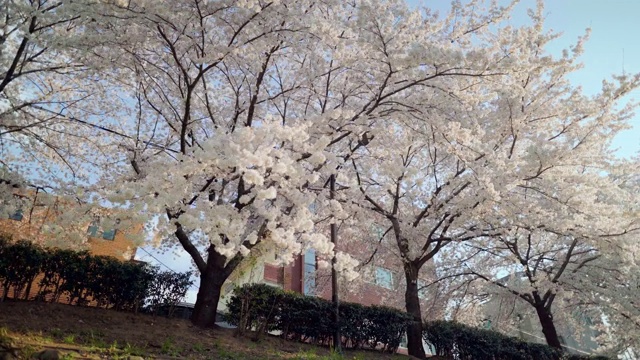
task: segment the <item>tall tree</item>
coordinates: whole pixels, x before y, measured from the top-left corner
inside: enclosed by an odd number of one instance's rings
[[[332,252],[325,236],[313,233],[313,216],[307,208],[316,198],[315,192],[305,192],[307,187],[316,183],[327,162],[326,147],[358,138],[366,124],[357,122],[379,106],[373,103],[374,92],[364,90],[366,66],[359,63],[351,50],[368,45],[366,39],[359,44],[357,35],[346,36],[353,24],[342,22],[359,10],[347,4],[291,3],[253,3],[182,1],[142,10],[131,7],[121,10],[128,15],[137,14],[125,39],[117,39],[118,47],[106,47],[96,53],[103,59],[115,57],[113,51],[118,51],[116,67],[126,69],[136,81],[130,85],[138,114],[133,132],[121,144],[133,171],[127,188],[111,199],[131,202],[151,215],[164,214],[159,228],[172,233],[168,245],[178,243],[189,253],[201,274],[201,284],[193,320],[199,326],[211,326],[214,321],[221,286],[254,245],[267,240],[275,244],[284,259],[309,244],[321,252]],[[333,19],[336,27],[324,26]]]
[[[417,276],[421,268],[447,246],[454,246],[453,253],[463,252],[468,241],[479,252],[490,239],[503,239],[512,228],[508,224],[529,223],[529,231],[540,226],[561,238],[544,237],[543,243],[563,248],[561,239],[571,239],[565,246],[592,236],[610,236],[626,234],[634,229],[628,219],[615,218],[621,213],[616,182],[600,173],[617,171],[616,161],[609,149],[611,139],[625,126],[634,105],[617,108],[620,98],[638,86],[638,76],[621,76],[604,83],[602,92],[594,97],[587,97],[567,80],[567,75],[578,68],[577,58],[582,52],[583,39],[558,58],[545,53],[545,46],[558,36],[543,31],[543,8],[541,4],[530,13],[531,25],[517,30],[499,26],[495,33],[499,48],[487,47],[482,54],[463,47],[476,45],[478,40],[469,43],[454,41],[451,50],[462,48],[462,64],[453,56],[440,63],[437,69],[463,69],[475,75],[436,79],[429,90],[404,94],[416,104],[410,111],[394,113],[391,121],[380,123],[370,133],[375,137],[372,143],[352,158],[353,165],[351,174],[356,180],[355,202],[385,218],[394,235],[405,266],[407,289],[405,296],[407,310],[416,317],[416,324],[409,329],[409,350],[412,355],[421,356],[420,308],[417,293]],[[539,300],[534,301],[541,310],[542,318],[547,319],[544,293]],[[589,258],[587,249],[580,247],[577,253],[587,258],[566,260],[580,262]],[[605,216],[598,214],[605,208],[611,211]],[[559,346],[556,340],[550,340],[551,346]],[[597,212],[595,204],[602,206]]]
[[[255,244],[268,240],[287,255],[309,244],[324,253],[333,250],[311,225],[313,216],[306,208],[315,201],[334,215],[341,213],[341,203],[324,198],[324,181],[372,139],[368,132],[374,124],[399,112],[412,112],[425,97],[407,97],[410,91],[446,84],[446,78],[484,74],[492,60],[478,54],[465,59],[450,39],[466,35],[459,30],[439,32],[453,23],[452,17],[439,23],[437,17],[410,10],[402,1],[340,3],[305,1],[279,3],[188,0],[143,7],[134,4],[114,9],[118,14],[98,30],[110,34],[114,44],[95,49],[96,57],[113,64],[113,72],[131,77],[117,83],[131,93],[131,115],[118,150],[130,165],[131,174],[111,174],[125,176],[125,183],[111,199],[127,203],[151,216],[163,215],[158,228],[165,232],[168,246],[178,243],[189,253],[201,274],[201,284],[193,320],[200,327],[213,324],[221,285]],[[480,36],[498,15],[491,13],[465,29]],[[445,44],[441,53],[423,44]],[[464,15],[472,17],[471,6]]]
[[[618,332],[616,328],[630,326],[629,333],[634,334],[638,329],[634,329],[635,306],[630,294],[638,289],[634,286],[637,253],[635,242],[640,230],[637,209],[637,189],[632,180],[633,174],[625,174],[634,166],[625,160],[607,166],[603,158],[594,158],[598,167],[597,172],[588,171],[586,165],[575,172],[565,169],[570,175],[571,182],[556,180],[552,188],[553,196],[548,196],[551,192],[538,186],[533,194],[528,189],[524,192],[511,194],[512,201],[520,196],[519,210],[510,209],[519,216],[502,222],[502,234],[490,241],[467,244],[469,251],[480,256],[465,263],[466,273],[476,275],[504,296],[510,295],[534,310],[547,343],[557,348],[562,348],[555,318],[563,315],[562,323],[576,323],[570,314],[555,310],[554,304],[567,308],[574,308],[590,315],[603,332],[609,334]],[[610,336],[600,339],[603,346],[622,350],[631,343],[626,336]],[[532,205],[539,208],[536,212],[523,212]],[[616,319],[617,325],[607,327],[608,319]],[[575,324],[580,331],[585,324]]]
[[[469,271],[509,295],[515,296],[532,307],[537,317],[547,344],[558,349],[563,349],[557,323],[553,317],[561,312],[554,310],[554,304],[561,304],[566,307],[588,311],[589,307],[584,306],[593,293],[606,294],[596,274],[610,272],[610,286],[615,287],[615,271],[624,264],[611,260],[616,255],[611,253],[611,249],[599,249],[590,244],[601,242],[603,246],[608,236],[591,236],[587,238],[577,238],[571,235],[560,234],[539,229],[530,231],[520,228],[512,231],[510,235],[498,238],[494,246],[485,243],[481,251],[488,253],[488,257],[481,257],[483,265],[480,269],[474,268]],[[495,272],[500,272],[510,274],[499,279]],[[565,316],[570,322],[572,313]],[[618,249],[624,249],[621,243]]]

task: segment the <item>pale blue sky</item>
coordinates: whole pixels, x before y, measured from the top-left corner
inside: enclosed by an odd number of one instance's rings
[[[627,73],[640,73],[640,42],[637,38],[640,34],[640,0],[546,0],[546,27],[557,32],[562,32],[563,36],[552,44],[549,49],[552,54],[558,54],[562,49],[571,46],[589,27],[593,30],[589,41],[585,46],[585,52],[582,58],[584,68],[570,76],[575,85],[581,85],[587,94],[595,94],[600,90],[603,79],[613,74],[620,74],[623,70]],[[634,128],[619,135],[614,144],[620,156],[629,157],[640,151],[640,114],[633,117]],[[151,253],[175,271],[187,271],[191,262],[187,255],[182,255],[183,249],[177,249],[175,253],[160,254],[148,248]],[[536,0],[523,0],[517,7],[511,25],[516,26],[527,21],[526,9],[536,6]],[[423,4],[430,8],[439,10],[444,14],[449,8],[450,0],[426,0],[422,1],[410,0],[411,5]],[[138,251],[138,258],[155,264],[155,259],[143,251]],[[195,288],[188,293],[187,301],[195,302]],[[636,90],[628,98],[640,99],[640,91]]]

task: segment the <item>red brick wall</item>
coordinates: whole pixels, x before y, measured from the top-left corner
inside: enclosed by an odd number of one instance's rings
[[[303,292],[303,280],[302,276],[303,268],[303,256],[297,256],[294,262],[290,268],[291,275],[291,279],[287,289],[301,293]]]
[[[23,210],[23,219],[19,221],[0,217],[0,233],[10,236],[13,241],[26,240],[45,246],[55,246],[78,249],[85,248],[93,254],[98,255],[112,256],[121,260],[131,260],[135,254],[136,246],[131,239],[143,231],[143,225],[136,225],[117,231],[114,240],[105,240],[101,238],[88,238],[87,244],[70,243],[66,238],[52,239],[43,229],[48,223],[61,223],[60,218],[65,214],[78,208],[72,200],[62,197],[24,189],[15,191],[14,195],[26,199],[26,206]],[[82,239],[89,225],[85,218],[85,222],[80,221],[74,224],[64,224],[66,232],[73,234]],[[95,207],[91,210],[98,215],[112,215],[110,209]]]
[[[379,247],[373,260],[359,278],[352,282],[340,281],[339,286],[339,293],[341,301],[360,303],[364,305],[383,305],[405,310],[405,292],[406,284],[401,261],[393,251],[393,243],[386,247]],[[284,268],[271,265],[265,265],[265,280],[273,283],[275,278],[272,274],[277,273],[276,268],[281,269],[284,273],[283,283],[285,289],[300,292],[304,290],[303,265],[303,257],[299,256],[294,263]],[[367,261],[373,252],[372,244],[377,245],[377,242],[368,242],[349,239],[344,239],[338,248],[362,262]],[[319,269],[316,273],[316,295],[330,301],[331,297],[331,284],[330,269]],[[428,318],[437,318],[441,316],[440,305],[441,299],[436,299],[435,294],[428,294],[421,302],[424,316]],[[393,287],[389,289],[375,284],[375,269],[378,265],[393,272]],[[430,264],[426,264],[421,271],[420,278],[426,283],[435,279],[435,267]]]
[[[24,212],[24,218],[20,221],[9,219],[0,219],[0,233],[8,235],[13,241],[22,240],[28,240],[41,245],[47,245],[51,239],[42,231],[42,227],[45,222],[55,222],[60,214],[73,205],[70,201],[61,200],[54,203],[44,203]],[[119,260],[132,260],[135,255],[136,247],[132,239],[143,231],[143,225],[138,225],[130,228],[118,230],[115,235],[114,240],[106,240],[100,237],[89,237],[85,245],[86,249],[93,255],[111,256]],[[42,276],[38,276],[32,285],[28,299],[35,298],[39,290],[39,283]],[[88,224],[80,223],[70,226],[71,231],[78,231],[82,236],[87,230]],[[33,192],[25,191],[20,196],[33,196]],[[59,302],[68,302],[69,300],[62,296]],[[24,288],[17,298],[24,298]],[[14,291],[10,288],[9,296],[14,297]],[[0,296],[4,295],[0,287]]]
[[[273,283],[280,285],[284,285],[284,268],[280,266],[273,265],[264,263],[264,280],[268,282]]]

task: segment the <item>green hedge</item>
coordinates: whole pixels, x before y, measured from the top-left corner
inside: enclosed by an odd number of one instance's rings
[[[80,305],[88,305],[93,299],[96,306],[127,311],[137,311],[146,303],[153,309],[160,305],[171,305],[182,300],[191,284],[190,273],[161,272],[156,268],[143,263],[118,260],[112,257],[92,255],[85,251],[78,252],[69,250],[53,249],[46,249],[27,241],[11,242],[6,238],[0,236],[0,288],[3,300],[10,298],[16,299],[74,303]],[[38,290],[35,298],[29,298],[29,294],[34,287]],[[40,281],[35,280],[41,274]]]
[[[596,356],[578,355],[570,355],[566,357],[566,360],[611,360],[611,359],[605,356]]]
[[[260,333],[266,331],[280,331],[285,339],[329,345],[334,331],[333,307],[331,302],[321,298],[308,296],[293,292],[286,292],[280,289],[263,284],[249,284],[236,288],[228,304],[227,321],[243,330],[256,330]],[[373,306],[367,307],[359,304],[343,302],[340,306],[340,328],[343,341],[342,346],[346,348],[362,348],[381,349],[386,352],[395,352],[412,318],[404,312],[384,306]]]
[[[475,328],[454,322],[442,321],[435,321],[423,323],[423,336],[426,341],[434,346],[437,355],[444,357],[463,360],[555,360],[560,358],[557,351],[545,345],[524,342],[518,339],[506,336],[494,331]]]
[[[172,317],[176,305],[184,299],[188,290],[194,282],[191,280],[192,272],[188,272],[180,273],[168,271],[160,271],[157,267],[147,269],[149,274],[153,278],[147,289],[146,305],[145,310],[154,314],[156,314],[164,307],[166,311],[166,315]]]
[[[433,345],[436,351],[436,355],[457,360],[555,360],[559,359],[574,360],[609,360],[605,357],[594,357],[578,355],[564,355],[552,348],[544,344],[530,343],[489,330],[476,328],[454,322],[444,321],[433,321],[423,323],[423,336],[425,341]]]

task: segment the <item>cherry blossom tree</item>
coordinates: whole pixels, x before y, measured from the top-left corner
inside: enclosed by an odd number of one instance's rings
[[[314,232],[313,214],[308,209],[318,196],[304,190],[317,182],[327,158],[325,150],[329,145],[351,137],[350,132],[332,139],[329,123],[354,122],[354,115],[334,109],[329,114],[327,94],[318,101],[320,84],[330,83],[339,65],[329,60],[343,30],[325,26],[322,19],[341,9],[314,3],[254,3],[183,1],[178,3],[159,3],[143,9],[132,6],[121,10],[128,15],[137,14],[134,20],[122,23],[131,29],[116,40],[119,47],[107,46],[95,52],[102,59],[117,59],[116,67],[131,74],[132,80],[124,85],[132,92],[137,114],[121,144],[132,171],[124,187],[110,198],[114,201],[129,202],[134,208],[153,216],[164,214],[158,226],[171,246],[177,241],[190,255],[200,273],[201,283],[192,321],[199,326],[213,326],[222,284],[255,245],[268,240],[285,261],[308,245],[323,253],[332,252],[332,246],[323,235]],[[361,102],[353,83],[340,81],[337,86],[345,86],[342,106]],[[356,60],[341,48],[340,58],[345,65]]]
[[[628,125],[628,120],[635,105],[618,106],[619,99],[638,86],[638,76],[615,76],[609,81],[603,81],[602,92],[592,97],[583,95],[580,88],[572,86],[565,76],[579,67],[576,59],[581,53],[584,39],[557,59],[543,53],[544,45],[555,37],[531,32],[528,47],[518,47],[518,64],[526,71],[509,73],[502,82],[508,87],[496,91],[496,98],[486,104],[493,122],[482,130],[492,136],[481,151],[478,145],[465,146],[470,156],[475,153],[485,164],[474,170],[482,177],[490,179],[491,199],[490,211],[483,218],[495,232],[495,236],[475,239],[460,248],[466,266],[473,264],[479,268],[470,269],[479,277],[528,303],[535,309],[548,344],[557,348],[561,346],[553,321],[552,305],[562,299],[584,299],[596,294],[612,299],[598,284],[603,284],[602,274],[621,271],[628,272],[634,261],[629,255],[637,252],[631,240],[638,232],[637,211],[629,207],[637,202],[637,193],[624,185],[637,162],[617,159],[611,148],[611,140]],[[504,271],[522,278],[514,287],[497,280]],[[541,7],[533,18],[536,29],[542,29]],[[470,255],[484,254],[476,261],[468,261]]]
[[[213,323],[221,285],[255,244],[267,241],[289,255],[311,245],[321,252],[332,252],[330,244],[312,227],[314,215],[306,208],[315,201],[319,207],[318,217],[328,214],[339,219],[345,212],[340,201],[326,199],[325,181],[357,151],[366,147],[372,136],[368,133],[375,123],[418,106],[413,101],[426,97],[406,98],[410,90],[427,89],[440,83],[432,80],[463,76],[472,78],[485,73],[495,59],[482,58],[483,51],[465,60],[455,45],[432,49],[424,44],[448,42],[483,27],[502,15],[502,11],[470,22],[470,28],[440,31],[452,24],[454,15],[442,23],[436,17],[409,10],[404,2],[296,3],[183,1],[176,3],[130,4],[114,9],[118,15],[97,30],[112,34],[113,43],[94,50],[103,63],[113,63],[113,72],[127,73],[118,84],[130,94],[131,116],[121,125],[125,134],[119,146],[121,156],[130,164],[131,172],[105,178],[105,183],[122,175],[125,183],[109,199],[131,205],[134,210],[154,216],[163,215],[159,228],[166,236],[168,246],[178,243],[190,254],[202,277],[193,322],[204,327]],[[336,256],[349,264],[347,256]],[[471,17],[471,6],[464,13]]]
[[[608,175],[596,174],[588,175],[601,180],[596,182],[577,182],[578,193],[592,193],[597,195],[581,204],[575,197],[575,193],[563,201],[562,192],[556,190],[556,198],[543,201],[546,216],[563,212],[556,205],[570,206],[571,219],[563,219],[561,223],[549,217],[544,223],[515,225],[494,241],[481,244],[469,244],[473,251],[484,254],[475,260],[466,263],[467,270],[485,280],[503,296],[511,296],[534,309],[548,345],[560,348],[561,343],[556,329],[557,325],[556,318],[580,331],[586,325],[576,322],[574,309],[589,315],[603,335],[598,338],[602,350],[618,354],[630,347],[639,345],[632,339],[637,338],[637,308],[632,293],[637,292],[637,248],[635,244],[639,228],[637,210],[637,188],[625,173],[613,166],[608,168]],[[510,281],[498,280],[499,274],[509,274]],[[519,221],[527,221],[534,217],[521,216]],[[621,169],[632,168],[631,164],[623,163]],[[590,190],[588,185],[597,187]],[[564,228],[555,228],[561,224]],[[555,304],[563,310],[558,310]]]
[[[380,123],[369,132],[375,140],[352,158],[353,167],[349,175],[355,178],[353,197],[358,205],[384,217],[391,228],[404,261],[407,290],[405,297],[407,309],[418,321],[421,315],[417,292],[417,279],[421,268],[445,248],[453,246],[450,252],[465,255],[464,260],[477,253],[466,251],[467,243],[477,251],[490,252],[492,241],[503,240],[524,222],[528,231],[540,231],[546,234],[540,241],[550,254],[557,253],[554,271],[546,263],[544,268],[561,278],[594,264],[605,238],[624,249],[621,238],[635,230],[634,222],[621,209],[620,204],[631,193],[618,191],[615,181],[602,174],[623,171],[633,165],[619,165],[610,149],[611,139],[625,127],[634,105],[617,108],[620,98],[638,86],[638,76],[619,76],[603,83],[602,93],[590,98],[568,82],[567,75],[580,67],[577,61],[586,37],[557,58],[547,54],[544,49],[557,35],[543,31],[543,8],[541,4],[530,13],[531,25],[516,29],[507,26],[499,27],[494,34],[497,48],[486,45],[484,54],[464,47],[464,42],[453,41],[450,50],[463,48],[461,58],[452,57],[438,69],[465,69],[468,75],[436,80],[429,90],[405,93],[405,99],[415,104],[410,111],[394,113],[391,121]],[[550,323],[545,301],[552,301],[554,289],[547,294],[529,295],[546,324]],[[419,321],[409,330],[409,348],[412,355],[419,355],[420,328]],[[550,345],[559,347],[550,326],[546,326]],[[489,262],[494,273],[486,279],[494,281],[499,265]],[[478,44],[476,40],[467,44],[472,47]]]
[[[581,308],[586,311],[583,301],[591,297],[594,292],[604,295],[601,281],[606,281],[613,285],[616,272],[621,271],[622,263],[613,261],[607,252],[589,245],[594,237],[586,239],[564,234],[559,234],[539,229],[530,231],[519,228],[511,232],[508,236],[500,237],[493,246],[486,244],[481,251],[488,253],[488,257],[481,257],[484,269],[489,269],[494,273],[489,275],[486,270],[471,269],[471,272],[506,293],[519,298],[534,309],[547,342],[551,347],[562,348],[554,316],[553,304],[560,304],[565,308]],[[609,273],[609,280],[594,275],[603,273]],[[496,273],[501,271],[510,274],[499,279]],[[608,236],[599,239],[602,243]]]
[[[640,329],[640,306],[637,299],[637,294],[640,288],[638,276],[639,272],[637,266],[626,271],[617,270],[604,272],[602,279],[598,279],[599,291],[590,293],[590,297],[581,297],[580,304],[589,308],[603,319],[598,329],[603,335],[598,339],[609,353],[616,354],[628,353],[637,354],[640,347],[638,336]]]

